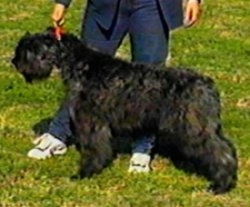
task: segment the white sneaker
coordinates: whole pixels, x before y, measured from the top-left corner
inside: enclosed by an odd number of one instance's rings
[[[150,155],[143,153],[134,153],[132,156],[131,160],[130,161],[130,165],[128,171],[129,172],[133,172],[146,173],[150,171]]]
[[[61,155],[66,153],[67,149],[66,145],[61,141],[50,134],[48,133],[46,133],[44,134],[33,141],[33,142],[36,146],[27,153],[28,157],[38,159],[45,159],[50,157],[54,155]]]

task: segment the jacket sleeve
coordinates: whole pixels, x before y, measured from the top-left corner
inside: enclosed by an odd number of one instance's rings
[[[55,3],[58,3],[64,5],[66,7],[68,7],[70,4],[72,0],[55,0]]]

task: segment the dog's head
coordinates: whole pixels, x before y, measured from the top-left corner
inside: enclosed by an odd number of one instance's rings
[[[45,33],[30,34],[26,34],[20,39],[16,48],[15,49],[14,58],[13,56],[12,62],[19,73],[21,73],[24,77],[27,82],[31,82],[34,80],[39,80],[47,78],[50,74],[54,66],[58,65],[59,58],[60,54],[60,49],[59,42],[54,33],[52,29],[48,29]]]

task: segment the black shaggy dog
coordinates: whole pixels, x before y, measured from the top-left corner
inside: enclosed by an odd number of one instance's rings
[[[156,142],[155,152],[168,156],[173,162],[186,169],[190,169],[196,173],[203,175],[211,182],[210,188],[215,194],[224,193],[235,187],[237,180],[237,163],[236,150],[229,140],[224,137],[220,116],[220,101],[219,94],[212,80],[188,69],[170,68],[163,69],[155,67],[129,63],[87,48],[79,39],[70,34],[63,34],[59,42],[52,31],[45,32],[22,37],[15,51],[15,55],[12,61],[18,71],[23,75],[27,82],[31,82],[37,79],[45,79],[49,76],[54,66],[60,69],[63,80],[68,89],[67,95],[70,103],[70,115],[75,136],[80,145],[81,160],[79,173],[81,178],[88,177],[100,172],[113,160],[118,150],[120,141],[126,139],[133,141],[129,137],[137,138],[143,136],[154,137]]]

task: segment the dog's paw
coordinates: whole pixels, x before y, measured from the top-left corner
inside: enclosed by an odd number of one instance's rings
[[[213,194],[216,195],[227,193],[231,188],[223,186],[210,185],[207,189],[208,192]]]
[[[128,171],[129,172],[142,173],[146,173],[150,171],[150,155],[142,153],[134,153],[130,161],[130,165]]]

